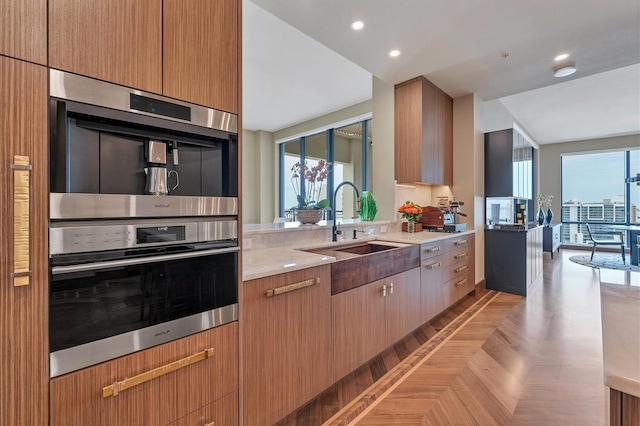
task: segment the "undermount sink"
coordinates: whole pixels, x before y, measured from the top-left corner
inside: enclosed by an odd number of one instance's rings
[[[357,255],[365,255],[382,251],[402,248],[398,246],[383,244],[377,241],[371,241],[369,242],[365,242],[343,246],[337,246],[333,245],[310,249],[299,249],[303,251],[317,254],[330,255],[335,257],[344,258],[335,252],[346,253]]]
[[[332,276],[332,294],[336,294],[419,266],[420,262],[420,253],[418,245],[397,244],[374,240],[339,246],[334,245],[308,249],[299,249],[302,251],[335,257],[336,261],[331,264]]]

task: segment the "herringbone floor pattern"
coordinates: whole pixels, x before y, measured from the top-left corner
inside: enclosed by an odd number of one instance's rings
[[[283,420],[280,424],[344,424],[377,425],[406,424],[437,425],[606,425],[608,420],[608,390],[603,386],[598,273],[590,268],[570,262],[568,258],[577,252],[566,250],[553,260],[545,255],[545,279],[525,298],[502,293],[488,292],[481,301],[469,297],[459,306],[434,321],[345,379],[305,407]]]

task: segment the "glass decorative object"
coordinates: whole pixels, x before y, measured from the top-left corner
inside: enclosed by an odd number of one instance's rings
[[[370,191],[363,191],[360,198],[361,206],[360,210],[359,215],[362,221],[374,221],[378,209],[377,204]]]

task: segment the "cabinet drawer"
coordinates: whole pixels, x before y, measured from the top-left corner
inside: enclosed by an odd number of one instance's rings
[[[238,389],[238,365],[237,324],[235,322],[175,341],[52,379],[50,383],[51,425],[98,424],[118,425],[131,424],[165,424],[182,417]],[[137,378],[144,377],[146,372],[150,379],[137,382]],[[133,382],[133,386],[127,388],[124,384]],[[119,389],[112,388],[113,384],[119,384]]]
[[[470,292],[469,285],[470,287],[470,282],[467,274],[448,281],[445,286],[445,295],[446,307],[448,307],[455,303],[463,297]]]
[[[444,240],[436,242],[421,244],[421,260],[423,260],[442,255],[445,253],[445,245]]]
[[[465,235],[465,236],[450,238],[446,240],[446,247],[447,253],[453,254],[454,253],[469,251],[472,244],[472,235]]]
[[[444,259],[446,258],[443,256],[436,256],[438,257],[429,258],[421,262],[421,278],[422,282],[429,281],[444,282],[444,273],[446,266]]]
[[[446,281],[465,278],[469,275],[470,266],[468,262],[466,261],[467,257],[464,257],[465,260],[460,262],[448,265],[444,270],[444,280]]]
[[[185,426],[234,425],[239,424],[238,415],[238,392],[235,391],[214,402],[181,418],[170,424],[170,426]]]

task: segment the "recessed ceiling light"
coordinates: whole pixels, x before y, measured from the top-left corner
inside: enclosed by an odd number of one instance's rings
[[[560,61],[566,59],[571,55],[564,53],[559,55],[554,58],[555,61]]]
[[[574,64],[569,64],[554,69],[554,77],[565,77],[570,75],[576,72],[576,68]]]
[[[396,49],[397,50],[393,50],[389,52],[389,55],[392,57],[396,57],[400,55],[400,51]]]
[[[352,26],[352,29],[357,30],[359,30],[363,28],[364,27],[364,23],[361,21],[354,21],[351,26]]]

